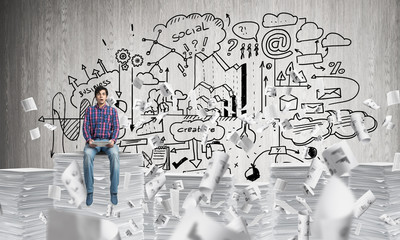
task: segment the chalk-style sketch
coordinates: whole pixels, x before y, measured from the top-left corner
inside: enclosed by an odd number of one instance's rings
[[[350,113],[359,112],[364,116],[366,132],[374,132],[378,125],[374,117],[364,111],[347,109],[347,103],[355,100],[362,90],[361,81],[348,74],[346,62],[341,59],[332,59],[332,52],[343,51],[344,47],[351,47],[352,40],[335,32],[328,32],[317,23],[287,12],[276,13],[265,13],[261,19],[240,19],[231,17],[229,13],[219,16],[209,13],[193,13],[169,16],[149,30],[148,36],[140,36],[135,44],[141,44],[140,53],[123,46],[112,52],[108,52],[115,65],[106,65],[100,57],[95,59],[96,67],[90,70],[87,64],[79,64],[79,74],[70,74],[63,80],[65,92],[57,92],[51,100],[51,112],[43,114],[38,120],[60,126],[52,132],[51,157],[56,150],[67,151],[65,141],[80,143],[82,122],[86,109],[94,103],[94,89],[100,85],[109,88],[109,95],[115,99],[114,106],[127,123],[120,131],[118,142],[121,151],[142,153],[144,159],[143,166],[148,167],[153,163],[167,171],[188,172],[201,172],[205,170],[209,160],[216,151],[229,152],[233,161],[229,171],[241,176],[248,181],[256,181],[264,177],[264,170],[260,168],[259,160],[273,162],[304,162],[310,159],[301,155],[299,147],[313,148],[313,155],[326,138],[350,139],[357,136],[351,126]],[[248,153],[238,144],[226,140],[226,134],[236,132],[241,136],[246,136],[254,146]],[[148,137],[158,134],[164,143],[162,147],[151,149],[148,143]],[[135,41],[137,33],[134,29],[134,23],[129,23],[127,35]],[[148,105],[143,111],[137,112],[134,107],[136,99]],[[172,86],[171,95],[165,96],[159,87],[165,84]],[[270,118],[271,105],[277,108],[277,114]],[[105,39],[101,39],[106,49],[110,49]],[[208,126],[208,134],[203,133],[204,126]],[[267,122],[266,126],[259,128],[258,124]],[[275,94],[269,94],[272,88]]]

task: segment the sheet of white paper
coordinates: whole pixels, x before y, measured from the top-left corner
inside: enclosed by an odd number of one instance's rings
[[[349,145],[344,141],[335,144],[329,147],[323,151],[322,155],[325,160],[331,174],[331,175],[335,175],[340,176],[345,173],[348,173],[350,170],[358,165],[358,162]]]
[[[45,215],[42,210],[39,215],[39,219],[45,224],[47,224],[47,216],[45,216]]]
[[[74,203],[77,207],[80,206],[81,203],[86,200],[86,196],[87,194],[86,189],[78,163],[77,163],[75,159],[64,171],[62,175],[62,181],[65,187],[67,188],[68,192]]]
[[[116,102],[115,98],[111,96],[109,96],[106,100],[106,101],[109,106],[113,106]]]
[[[276,89],[275,87],[271,86],[266,86],[265,91],[265,95],[269,97],[276,97],[277,94]]]
[[[254,205],[247,203],[249,202],[246,202],[242,205],[241,210],[242,211],[246,213],[249,213],[253,206]]]
[[[250,202],[261,199],[261,192],[259,188],[256,184],[251,184],[243,190],[243,193],[245,197],[245,201],[248,202]]]
[[[238,133],[237,132],[233,132],[230,134],[228,134],[227,139],[228,140],[235,144],[236,144],[240,141],[240,137]]]
[[[254,145],[252,141],[247,137],[248,136],[244,134],[240,136],[240,141],[238,142],[238,146],[240,146],[244,151],[248,153],[253,147]]]
[[[296,214],[299,212],[291,206],[285,201],[277,199],[275,199],[275,205],[276,205],[284,209],[287,215],[288,214]]]
[[[40,138],[41,134],[40,136],[40,132],[39,128],[37,128],[30,130],[31,141],[32,140],[34,140]]]
[[[229,158],[229,155],[224,152],[220,151],[215,151],[212,158],[209,162],[206,172],[203,177],[200,184],[199,189],[206,197],[207,198],[207,202],[211,202],[211,196],[220,180],[220,179],[223,175],[229,166],[228,162]]]
[[[49,185],[48,190],[48,197],[56,200],[60,201],[61,195],[61,188],[59,186],[53,185]]]
[[[239,217],[235,217],[225,226],[235,232],[239,233],[243,233],[246,235],[248,235],[247,224],[246,220],[242,217],[238,216]]]
[[[138,88],[136,89],[141,89],[144,83],[140,78],[136,77],[133,82],[134,87]]]
[[[385,222],[385,223],[393,226],[397,225],[395,221],[388,215],[386,214],[382,214],[384,215],[379,216],[379,220],[380,219]]]
[[[314,158],[310,166],[305,182],[309,187],[314,188],[315,188],[322,174],[325,169],[325,165],[318,159]]]
[[[47,123],[46,123],[43,125],[51,131],[54,131],[57,127],[57,126]]]
[[[37,110],[37,107],[33,98],[31,97],[26,99],[25,99],[21,101],[22,106],[24,111],[27,112],[35,110]]]
[[[357,112],[355,113],[351,113],[351,125],[353,129],[356,133],[358,140],[363,143],[367,143],[370,142],[370,138],[371,139],[364,124],[364,118],[362,114],[363,113]]]
[[[247,240],[250,238],[242,233],[237,233],[222,225],[204,214],[198,209],[194,208],[187,211],[177,227],[175,229],[172,235],[168,240],[189,240],[187,239],[196,240],[222,240],[220,239],[229,240]]]
[[[128,222],[130,228],[135,232],[139,230],[140,230],[140,229],[134,220],[135,219],[130,219]]]
[[[354,207],[354,212],[353,210],[354,216],[355,218],[359,218],[371,205],[375,202],[376,198],[373,193],[369,190],[364,194],[355,202]]]
[[[163,172],[158,172],[154,178],[145,184],[145,186],[146,194],[149,199],[153,199],[153,198],[155,195],[162,187],[165,184],[166,180],[165,173]]]
[[[257,225],[260,220],[263,219],[266,214],[265,212],[260,214],[259,214],[255,217],[254,218],[248,225],[248,227],[251,227]]]
[[[97,217],[89,216],[81,214],[66,212],[55,210],[49,210],[49,219],[47,229],[47,240],[72,240],[70,239],[79,240],[121,240],[119,233],[118,227],[113,223],[104,219]]]
[[[278,178],[277,178],[274,185],[274,190],[277,192],[281,192],[285,190],[287,183],[285,180]]]
[[[387,93],[387,105],[389,106],[393,105],[398,104],[400,103],[400,91],[398,90],[393,90],[395,91],[391,91]]]
[[[359,236],[362,226],[362,223],[358,223],[355,230],[355,235]]]
[[[170,217],[166,215],[161,214],[160,213],[155,221],[155,225],[159,227],[164,227],[168,224]]]
[[[372,109],[376,110],[380,108],[380,106],[372,99],[367,99],[363,101],[363,104],[367,106]]]
[[[298,240],[308,240],[310,235],[310,217],[308,214],[308,213],[303,212],[299,212],[298,215]]]
[[[153,149],[154,149],[162,145],[160,137],[157,135],[156,135],[149,137],[148,140],[149,143],[152,148]]]
[[[305,207],[308,212],[308,214],[311,214],[312,213],[312,209],[311,208],[306,201],[307,200],[298,196],[296,196],[296,200]]]
[[[161,83],[160,86],[160,90],[163,96],[166,97],[173,95],[174,91],[172,87],[169,83]]]
[[[177,180],[173,182],[172,185],[173,189],[182,190],[184,189],[184,185],[182,180]]]
[[[171,210],[172,216],[179,218],[181,217],[179,212],[180,208],[180,190],[176,189],[170,189],[170,196]]]
[[[353,217],[353,207],[355,200],[352,193],[341,179],[333,175],[325,186],[319,198],[313,219],[311,231],[313,238],[328,240],[347,240],[349,237],[350,228]]]

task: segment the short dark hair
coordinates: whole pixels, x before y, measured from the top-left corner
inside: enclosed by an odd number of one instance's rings
[[[102,86],[97,86],[99,87],[95,88],[95,98],[96,96],[101,90],[105,90],[106,94],[106,96],[108,96],[108,92],[107,88],[106,88]]]

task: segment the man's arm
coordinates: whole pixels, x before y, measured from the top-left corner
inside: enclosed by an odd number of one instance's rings
[[[90,133],[90,107],[86,109],[86,111],[83,126],[83,135],[86,141],[87,142],[89,143],[92,139],[92,137]]]
[[[120,129],[119,122],[118,114],[115,108],[112,108],[113,115],[111,133],[111,140],[113,140],[115,145],[118,138],[119,132],[119,127]]]

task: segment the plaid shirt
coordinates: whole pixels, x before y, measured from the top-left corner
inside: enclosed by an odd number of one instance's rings
[[[83,136],[87,142],[91,140],[98,139],[112,139],[116,143],[118,137],[119,131],[119,122],[118,115],[116,109],[106,105],[100,108],[97,104],[88,108],[87,108],[83,125]]]

